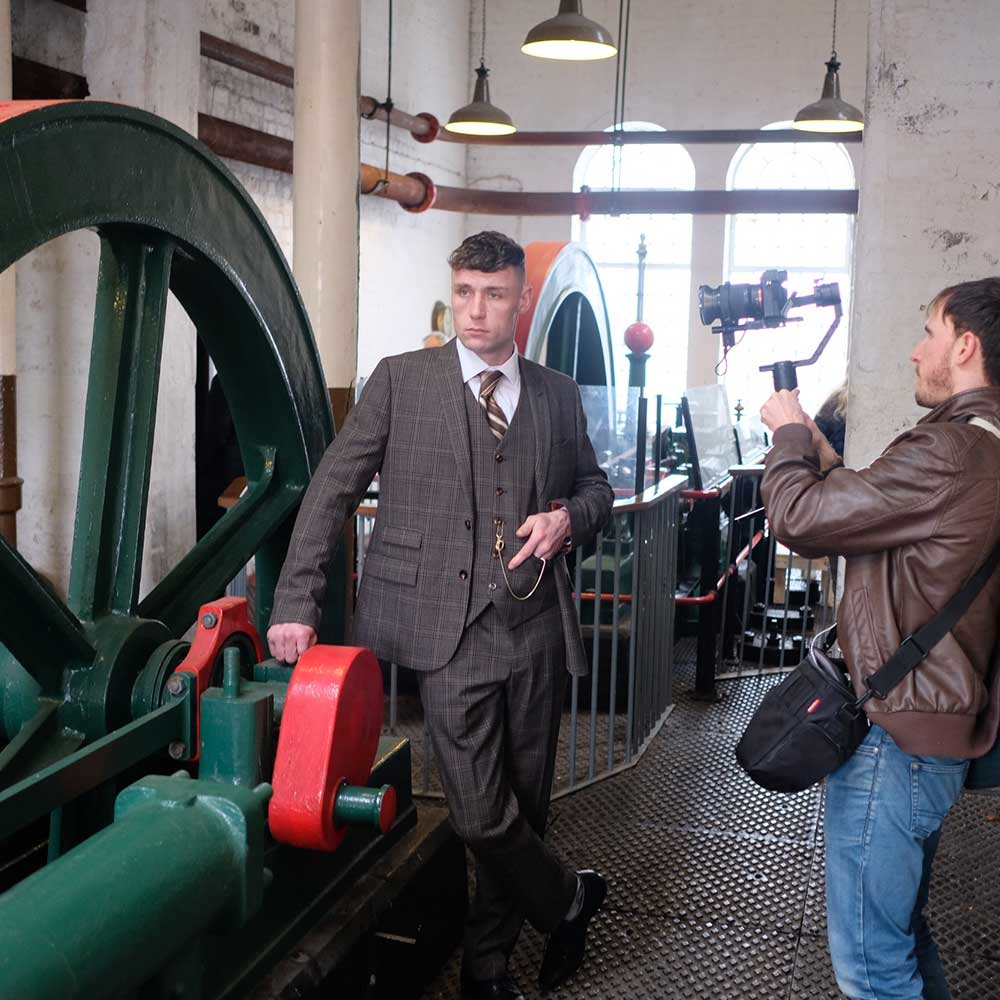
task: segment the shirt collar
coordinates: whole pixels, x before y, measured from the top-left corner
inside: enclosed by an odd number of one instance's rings
[[[518,357],[516,345],[511,355],[501,366],[490,366],[485,364],[479,356],[464,346],[456,336],[456,345],[461,367],[463,382],[467,384],[473,378],[481,375],[484,370],[494,367],[509,379],[512,385],[517,386],[520,380]]]

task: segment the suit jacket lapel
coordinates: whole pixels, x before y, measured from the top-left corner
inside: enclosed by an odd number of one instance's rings
[[[551,414],[548,395],[545,384],[538,366],[522,358],[520,364],[522,383],[522,392],[530,394],[530,406],[533,423],[535,451],[535,483],[537,496],[540,502],[547,500],[546,483],[549,466],[552,432]]]
[[[467,494],[472,495],[471,453],[464,395],[466,388],[464,384],[455,341],[443,348],[434,349],[440,356],[440,362],[435,368],[449,440],[455,453],[458,474],[461,485]]]

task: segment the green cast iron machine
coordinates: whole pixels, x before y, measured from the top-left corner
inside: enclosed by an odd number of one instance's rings
[[[292,670],[268,659],[252,621],[267,621],[295,510],[334,429],[325,381],[305,312],[284,258],[260,213],[226,167],[191,137],[161,119],[127,107],[87,102],[0,104],[0,272],[47,242],[78,229],[96,230],[101,245],[69,585],[63,599],[13,547],[0,539],[0,831],[7,891],[0,895],[0,997],[21,1000],[110,997],[246,997],[329,903],[334,886],[352,883],[415,822],[406,741],[381,740],[382,694],[378,664],[367,650],[314,646]],[[167,574],[140,597],[142,559],[166,311],[170,292],[190,319],[217,369],[235,424],[248,481],[244,495]],[[256,567],[255,607],[218,595],[252,557]],[[331,571],[332,606],[342,605],[343,567]]]

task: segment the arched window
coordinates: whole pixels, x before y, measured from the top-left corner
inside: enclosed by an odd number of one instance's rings
[[[841,214],[741,214],[727,217],[724,277],[728,282],[757,283],[764,270],[777,268],[788,271],[787,291],[810,294],[816,280],[839,283],[844,316],[835,335],[815,365],[799,370],[800,398],[806,411],[813,415],[829,394],[843,382],[846,372],[854,216]],[[727,189],[849,189],[855,186],[853,166],[844,145],[832,143],[757,143],[741,146],[731,161],[727,181]],[[732,406],[739,400],[754,413],[772,389],[771,375],[758,372],[759,366],[777,360],[793,360],[810,356],[833,319],[833,309],[807,306],[788,314],[802,319],[775,330],[749,331],[728,357],[724,380]],[[790,123],[777,123],[767,128],[787,128]]]
[[[690,298],[692,215],[595,215],[587,220],[573,218],[573,239],[583,244],[595,262],[604,289],[615,348],[617,384],[628,385],[628,362],[622,338],[627,327],[637,317],[638,262],[637,249],[643,235],[647,248],[643,316],[656,335],[645,375],[650,394],[662,392],[666,400],[678,401],[685,385]],[[593,146],[583,149],[574,171],[574,189],[586,185],[594,191],[611,190],[613,168],[623,189],[694,190],[696,172],[690,156],[681,145],[663,145]],[[621,126],[626,130],[660,130],[660,126],[644,122],[629,122]]]

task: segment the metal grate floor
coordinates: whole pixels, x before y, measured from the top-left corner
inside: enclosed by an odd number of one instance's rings
[[[684,639],[676,648],[674,711],[637,767],[553,803],[549,839],[557,851],[574,867],[595,867],[610,879],[608,903],[593,924],[584,967],[553,997],[619,1000],[814,1000],[839,1000],[826,948],[822,848],[822,803],[819,789],[784,797],[758,790],[736,767],[732,750],[757,701],[777,677],[744,678],[720,683],[723,700],[717,704],[696,703],[688,694],[693,682],[693,642]],[[1000,798],[966,795],[947,821],[935,868],[929,913],[947,970],[954,1000],[998,1000],[1000,988]],[[528,999],[540,996],[535,985],[544,940],[527,925],[512,956],[511,970]],[[458,997],[460,952],[456,951],[423,1000],[451,1000]]]

